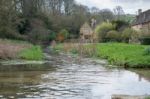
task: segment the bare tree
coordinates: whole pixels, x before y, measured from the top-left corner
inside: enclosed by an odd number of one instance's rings
[[[121,6],[117,6],[114,8],[114,12],[115,14],[117,19],[121,19],[121,16],[125,14],[123,8]]]

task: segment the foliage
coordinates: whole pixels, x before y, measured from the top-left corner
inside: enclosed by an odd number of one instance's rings
[[[50,35],[50,31],[46,28],[45,27],[45,23],[40,19],[38,18],[34,19],[36,18],[32,19],[33,20],[30,19],[31,24],[29,25],[32,27],[32,31],[31,29],[30,33],[28,33],[28,38],[31,42],[35,44],[39,44],[44,42],[47,41],[48,42],[50,38],[49,35]]]
[[[144,50],[144,55],[150,55],[150,47],[149,47]]]
[[[131,39],[132,33],[133,35],[136,31],[134,29],[130,28],[126,28],[122,33],[122,35],[121,35],[125,42],[129,42],[130,37]]]
[[[56,39],[57,35],[55,32],[49,30],[50,34],[49,32],[49,40],[51,41]]]
[[[38,29],[33,29],[31,32],[28,36],[30,41],[35,44],[39,44],[43,41],[48,41],[49,39],[48,35],[49,37],[49,35],[48,31],[44,29],[40,28],[42,29],[36,28]]]
[[[95,31],[98,35],[100,41],[105,41],[106,36],[109,31],[114,30],[115,26],[112,24],[108,22],[105,22],[101,24],[96,27]]]
[[[140,37],[143,38],[148,38],[149,37],[150,39],[150,34],[148,29],[141,29],[140,33]]]
[[[63,35],[65,39],[67,39],[69,35],[69,32],[65,29],[64,29],[60,31],[60,35],[61,33]]]
[[[56,33],[57,33],[61,32],[59,31],[63,29],[69,30],[68,31],[72,37],[79,37],[79,31],[82,24],[94,18],[97,20],[97,23],[101,23],[107,20],[113,21],[112,20],[114,19],[114,15],[112,11],[109,9],[105,9],[101,10],[99,9],[95,10],[88,7],[84,5],[78,4],[73,0],[13,0],[13,3],[12,0],[0,0],[0,36],[1,38],[22,39],[29,40],[35,43],[37,42],[41,42],[46,41],[48,36],[50,41],[51,40],[55,38]],[[49,30],[53,31],[52,36]],[[34,39],[37,37],[38,40]],[[44,37],[42,36],[47,35]],[[42,30],[39,29],[43,28],[42,29]]]
[[[150,38],[148,37],[144,37],[146,38],[140,38],[141,44],[146,45],[150,45]]]
[[[23,59],[30,60],[42,60],[44,56],[42,50],[40,46],[33,46],[30,48],[28,48],[20,52],[19,57]]]
[[[5,27],[0,27],[0,38],[14,39],[23,40],[24,38],[25,37],[19,34],[13,29],[6,26],[7,27],[3,26]]]
[[[69,33],[66,29],[62,29],[58,34],[57,39],[59,42],[62,42],[68,38],[69,34]]]
[[[140,32],[140,39],[141,43],[145,45],[149,45],[150,43],[150,33],[148,29],[142,29]]]
[[[109,31],[106,36],[106,38],[107,38],[111,41],[118,41],[120,38],[120,33],[114,30],[110,31]]]
[[[123,31],[124,29],[129,27],[129,23],[125,21],[121,20],[115,20],[111,22],[114,26],[115,24],[115,30],[119,31]]]

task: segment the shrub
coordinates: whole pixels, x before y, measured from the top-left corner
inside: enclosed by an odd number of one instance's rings
[[[119,32],[118,32],[114,30],[110,31],[109,31],[106,36],[107,39],[109,39],[109,41],[118,41],[120,37],[120,36]]]
[[[51,41],[56,39],[56,33],[52,31],[48,31],[50,32],[49,35],[49,40]]]
[[[23,36],[18,33],[13,29],[9,27],[0,27],[0,38],[5,38],[12,39],[23,40],[25,38]]]
[[[31,30],[28,35],[28,38],[32,43],[37,44],[45,43],[45,42],[49,41],[49,37],[50,31],[45,27],[45,23],[40,19],[36,18],[34,18],[30,20],[30,26]]]
[[[149,45],[150,43],[150,32],[148,30],[144,29],[143,28],[140,32],[140,39],[141,43],[145,45]]]
[[[150,47],[149,47],[144,50],[144,55],[150,55]]]
[[[60,42],[62,42],[68,38],[69,34],[69,33],[66,29],[62,29],[58,34],[57,36],[57,40]]]
[[[140,40],[141,44],[145,45],[149,45],[150,43],[150,38],[148,37],[146,38],[140,38]]]
[[[125,28],[129,27],[129,23],[125,21],[121,20],[117,20],[110,22],[115,25],[115,30],[119,31],[123,31]]]
[[[29,40],[33,43],[36,44],[40,44],[41,42],[49,40],[49,34],[48,30],[47,30],[43,28],[34,28],[28,36]]]
[[[139,32],[141,32],[140,35],[141,38],[145,38],[149,37],[150,39],[150,33],[148,29],[143,29]]]
[[[131,37],[136,31],[134,29],[130,28],[126,28],[122,33],[121,37],[122,37],[125,42],[129,42],[129,40]]]
[[[114,29],[116,27],[114,25],[108,22],[104,22],[106,23],[103,23],[97,26],[95,30],[95,31],[98,35],[99,40],[101,41],[105,41],[106,36],[108,32]]]

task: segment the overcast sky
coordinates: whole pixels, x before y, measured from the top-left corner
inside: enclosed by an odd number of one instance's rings
[[[86,5],[90,7],[93,7],[94,6],[99,8],[102,9],[108,8],[112,10],[114,7],[120,5],[118,6],[122,6],[126,14],[136,14],[138,10],[138,9],[142,9],[144,11],[150,9],[150,0],[76,0],[78,3]]]

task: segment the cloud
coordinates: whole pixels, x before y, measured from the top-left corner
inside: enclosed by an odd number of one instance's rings
[[[138,9],[142,9],[145,10],[150,9],[150,0],[76,0],[77,2],[88,6],[91,7],[95,6],[99,8],[100,9],[108,8],[112,10],[114,10],[112,9],[119,5],[120,6],[122,6],[126,14],[127,13],[136,14],[136,13]]]

